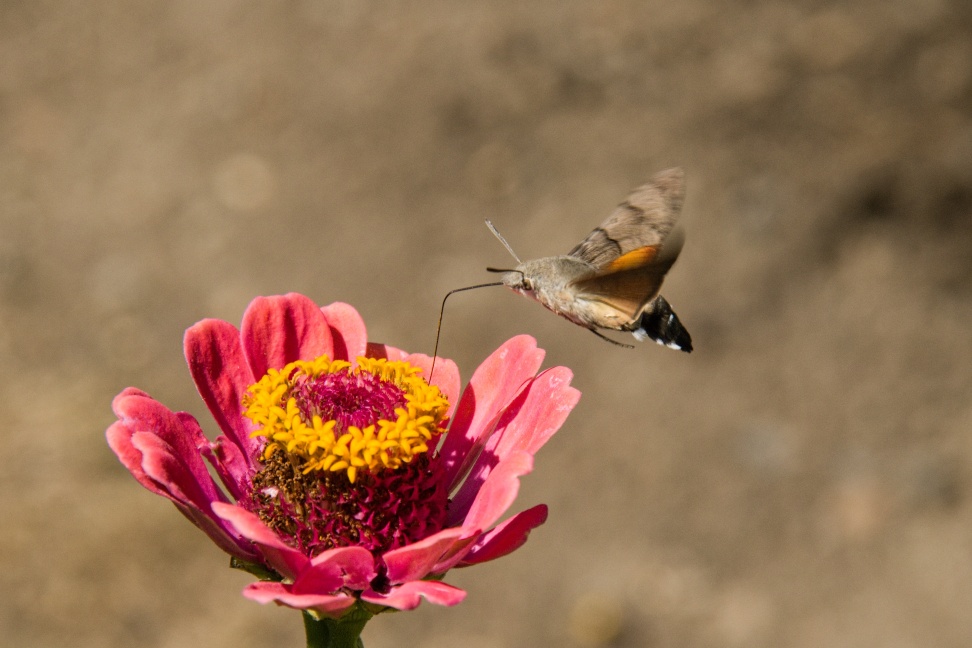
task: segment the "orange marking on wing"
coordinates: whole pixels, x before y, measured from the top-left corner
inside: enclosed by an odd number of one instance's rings
[[[599,275],[609,274],[641,268],[651,263],[653,259],[657,256],[660,246],[645,246],[631,251],[619,257],[598,270]]]

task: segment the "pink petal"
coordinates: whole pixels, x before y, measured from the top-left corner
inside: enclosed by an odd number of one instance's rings
[[[307,297],[294,293],[282,296],[258,297],[251,302],[244,315],[241,333],[245,353],[254,376],[261,377],[271,368],[280,369],[290,362],[301,359],[310,360],[322,355],[333,355],[332,339],[328,322],[323,312]]]
[[[493,466],[514,451],[522,450],[534,455],[562,425],[580,397],[580,392],[569,386],[573,373],[565,367],[556,367],[543,372],[525,385],[523,389],[501,414],[493,435],[486,444],[469,475],[454,497],[450,505],[450,519],[457,521],[463,518]]]
[[[475,545],[457,566],[463,567],[496,559],[506,555],[517,549],[525,543],[531,530],[543,524],[547,518],[547,505],[541,504],[515,515],[481,536]]]
[[[161,489],[162,493],[174,501],[202,510],[208,509],[211,503],[225,498],[216,488],[208,473],[202,474],[194,471],[191,466],[185,462],[176,449],[161,437],[151,432],[136,432],[130,436],[131,447],[141,453],[141,468],[144,475]]]
[[[459,604],[467,596],[465,591],[438,581],[412,581],[391,589],[388,594],[380,594],[370,589],[362,593],[361,599],[367,602],[403,610],[410,610],[415,608],[420,604],[422,596],[431,603],[446,606],[453,606]]]
[[[529,473],[533,466],[533,456],[526,452],[518,451],[512,453],[505,459],[498,463],[483,483],[463,522],[464,527],[468,529],[485,529],[491,527],[513,503],[519,490],[519,477]]]
[[[431,357],[424,354],[409,354],[404,359],[411,364],[422,369],[422,376],[432,384],[437,386],[450,403],[449,416],[453,414],[457,405],[461,384],[459,371],[455,362],[446,358],[438,357],[435,363],[434,372],[429,380],[430,371],[433,369]]]
[[[224,435],[220,435],[215,442],[208,444],[201,448],[201,453],[214,468],[230,495],[236,500],[245,497],[250,488],[251,466],[250,460],[243,455],[238,445]]]
[[[237,329],[231,324],[220,320],[206,319],[187,329],[184,338],[184,352],[192,377],[201,396],[221,429],[233,443],[237,445],[250,466],[254,465],[260,450],[260,442],[249,437],[252,426],[243,415],[242,399],[248,387],[256,381],[246,359]]]
[[[131,438],[135,431],[128,422],[118,421],[107,429],[106,436],[108,444],[121,462],[144,487],[156,494],[165,496],[166,492],[153,481],[146,476],[141,466],[142,454],[131,445]],[[148,394],[130,386],[116,396],[113,402],[113,410],[118,414],[121,399],[140,397],[149,398]]]
[[[226,499],[209,474],[199,454],[197,444],[208,444],[195,420],[187,414],[175,414],[139,390],[129,388],[123,391],[113,402],[113,407],[120,420],[111,426],[106,434],[109,445],[135,478],[150,491],[170,499],[187,518],[203,531],[224,551],[243,560],[257,560],[257,555],[252,545],[212,513],[210,503]]]
[[[346,587],[353,590],[364,590],[377,574],[375,567],[375,559],[369,551],[359,546],[333,548],[316,556],[311,561],[311,566],[302,572],[295,583],[295,591],[306,592],[314,590],[321,591],[321,585],[316,583],[314,579],[325,579],[333,576],[337,577],[340,583],[339,587]]]
[[[418,542],[387,552],[382,556],[387,568],[387,577],[392,584],[396,584],[423,578],[429,575],[436,564],[458,544],[463,543],[464,528],[453,528],[441,531]]]
[[[480,529],[465,528],[467,535],[454,545],[451,549],[441,556],[439,560],[431,567],[430,574],[435,575],[443,574],[465,559],[465,558],[481,537]]]
[[[291,593],[305,595],[321,595],[332,594],[341,588],[344,582],[340,570],[332,568],[328,565],[311,566],[304,570],[298,575],[289,589]]]
[[[116,452],[122,462],[143,485],[157,494],[172,495],[178,491],[183,493],[182,500],[208,510],[210,502],[225,499],[208,472],[199,452],[199,446],[208,443],[196,421],[190,416],[181,417],[139,390],[128,388],[113,399],[113,410],[120,420],[109,428],[107,435],[109,444]],[[144,452],[132,443],[134,434],[143,434],[158,438],[162,446],[154,446],[158,451],[171,455],[172,478],[179,481],[169,483],[165,474],[149,475],[146,470]],[[155,483],[147,483],[146,479],[150,479]]]
[[[364,322],[357,310],[349,304],[341,302],[335,302],[321,308],[328,323],[333,342],[333,359],[348,360],[352,361],[359,356],[365,355],[367,347],[367,334]]]
[[[443,457],[448,483],[454,486],[475,459],[476,449],[481,449],[492,430],[492,426],[498,414],[518,392],[525,381],[536,374],[543,360],[544,352],[537,348],[535,340],[531,336],[522,335],[510,339],[488,357],[475,372],[462,396],[440,453]]]
[[[310,562],[306,556],[290,547],[280,539],[278,535],[268,527],[254,514],[238,506],[224,503],[213,503],[212,508],[216,515],[230,523],[241,535],[247,538],[257,545],[261,553],[272,567],[285,578],[293,579],[309,566]]]
[[[251,600],[264,604],[272,602],[296,609],[311,609],[331,618],[338,618],[344,612],[355,604],[356,598],[346,594],[296,594],[291,592],[289,586],[275,582],[258,582],[250,584],[244,588],[243,595]]]
[[[574,373],[566,367],[554,367],[543,372],[529,385],[526,400],[519,410],[505,412],[496,428],[504,430],[496,447],[496,454],[501,459],[509,455],[512,451],[521,450],[534,454],[558,431],[580,398],[580,392],[569,385]]]

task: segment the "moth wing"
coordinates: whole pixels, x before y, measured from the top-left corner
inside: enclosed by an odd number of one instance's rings
[[[657,294],[661,286],[663,275],[654,276],[641,272],[626,271],[575,282],[576,298],[600,303],[616,311],[624,317],[618,318],[621,323],[628,323],[636,319],[644,308]]]
[[[649,182],[633,190],[624,202],[619,205],[610,215],[568,254],[586,261],[596,269],[606,266],[617,259],[641,248],[662,246],[676,224],[684,198],[684,171],[680,168],[673,168],[656,174]]]
[[[665,276],[677,258],[684,242],[684,233],[677,226],[662,245],[640,247],[618,257],[600,268],[591,276],[574,281],[570,285],[577,297],[590,301],[597,301],[621,313],[629,322],[635,320],[649,303],[657,296]]]

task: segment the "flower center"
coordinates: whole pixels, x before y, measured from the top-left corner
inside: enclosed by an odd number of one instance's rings
[[[239,503],[256,512],[269,527],[293,539],[297,547],[311,556],[331,547],[359,545],[378,553],[412,542],[440,530],[444,524],[448,493],[432,450],[445,427],[448,402],[438,389],[418,376],[420,370],[406,362],[359,357],[355,365],[323,356],[312,361],[299,361],[269,372],[248,390],[243,402],[246,416],[259,427],[251,434],[267,439],[262,456],[263,466],[253,477],[250,499]]]
[[[334,420],[338,429],[346,430],[351,427],[364,428],[374,423],[376,419],[389,419],[395,417],[395,410],[406,405],[405,392],[396,384],[382,381],[380,377],[370,373],[352,373],[348,367],[334,372],[313,377],[299,376],[293,394],[305,418],[318,416],[323,420]]]
[[[306,473],[315,470],[346,471],[349,481],[354,482],[359,471],[377,472],[383,468],[396,469],[418,454],[429,452],[429,442],[443,431],[448,402],[439,390],[418,376],[420,370],[406,362],[359,357],[356,365],[322,356],[315,360],[292,362],[280,370],[271,369],[258,383],[250,387],[244,399],[245,415],[259,427],[252,435],[267,438],[264,460],[280,450],[299,459]]]

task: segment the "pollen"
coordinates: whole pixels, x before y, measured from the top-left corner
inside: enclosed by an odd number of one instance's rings
[[[251,435],[267,439],[263,457],[265,461],[277,453],[284,453],[307,474],[315,471],[344,472],[352,484],[362,474],[398,469],[436,446],[436,439],[445,429],[448,401],[438,388],[429,384],[419,375],[421,370],[407,362],[360,357],[353,363],[321,356],[311,361],[295,361],[278,370],[272,369],[248,390],[243,399],[244,413],[258,427]]]

